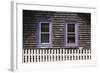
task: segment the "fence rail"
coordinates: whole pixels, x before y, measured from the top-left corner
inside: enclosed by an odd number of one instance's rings
[[[91,58],[91,49],[23,49],[23,63],[28,63],[39,62],[43,62],[58,61],[66,61],[71,60],[69,61],[74,60],[90,60]]]

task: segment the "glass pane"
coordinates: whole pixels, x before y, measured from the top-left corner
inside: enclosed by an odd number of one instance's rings
[[[41,43],[49,43],[49,34],[41,34]]]
[[[49,32],[49,23],[41,23],[41,32]]]
[[[67,43],[75,43],[75,35],[68,35],[67,39]]]
[[[75,24],[68,24],[67,26],[68,32],[75,32]]]

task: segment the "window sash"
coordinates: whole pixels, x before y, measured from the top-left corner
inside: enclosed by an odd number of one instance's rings
[[[50,31],[49,28],[50,30],[49,25],[51,24],[47,23],[41,23],[41,32],[49,32]],[[43,26],[44,24],[44,28]]]
[[[70,32],[75,32],[75,24],[68,24],[67,27],[67,31]],[[74,27],[73,28],[73,26],[74,26]]]
[[[50,40],[49,39],[50,38],[50,34],[41,34],[41,43],[49,43]],[[46,39],[46,38],[48,38]],[[44,36],[45,35],[45,36]],[[45,39],[45,40],[44,40]],[[44,42],[45,41],[45,42]]]

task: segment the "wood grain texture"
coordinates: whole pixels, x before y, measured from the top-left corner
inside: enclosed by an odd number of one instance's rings
[[[38,11],[24,10],[23,13],[23,49],[29,49],[27,48],[32,49],[37,48],[38,38],[37,39],[38,35],[38,31],[37,26],[38,28],[38,22],[41,21],[51,20],[52,24],[52,45],[53,49],[55,47],[64,47],[64,28],[65,20],[76,20],[78,25],[78,40],[79,46],[84,48],[85,49],[91,49],[91,22],[90,17],[91,19],[91,14],[87,13],[80,13],[64,12],[58,12],[42,11]]]

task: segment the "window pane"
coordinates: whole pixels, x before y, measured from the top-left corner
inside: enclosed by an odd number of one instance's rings
[[[68,24],[67,26],[68,32],[75,32],[75,24]]]
[[[49,23],[41,23],[41,32],[49,32]]]
[[[41,43],[49,43],[49,34],[41,34]]]
[[[67,43],[75,43],[75,35],[68,35],[67,39]]]

